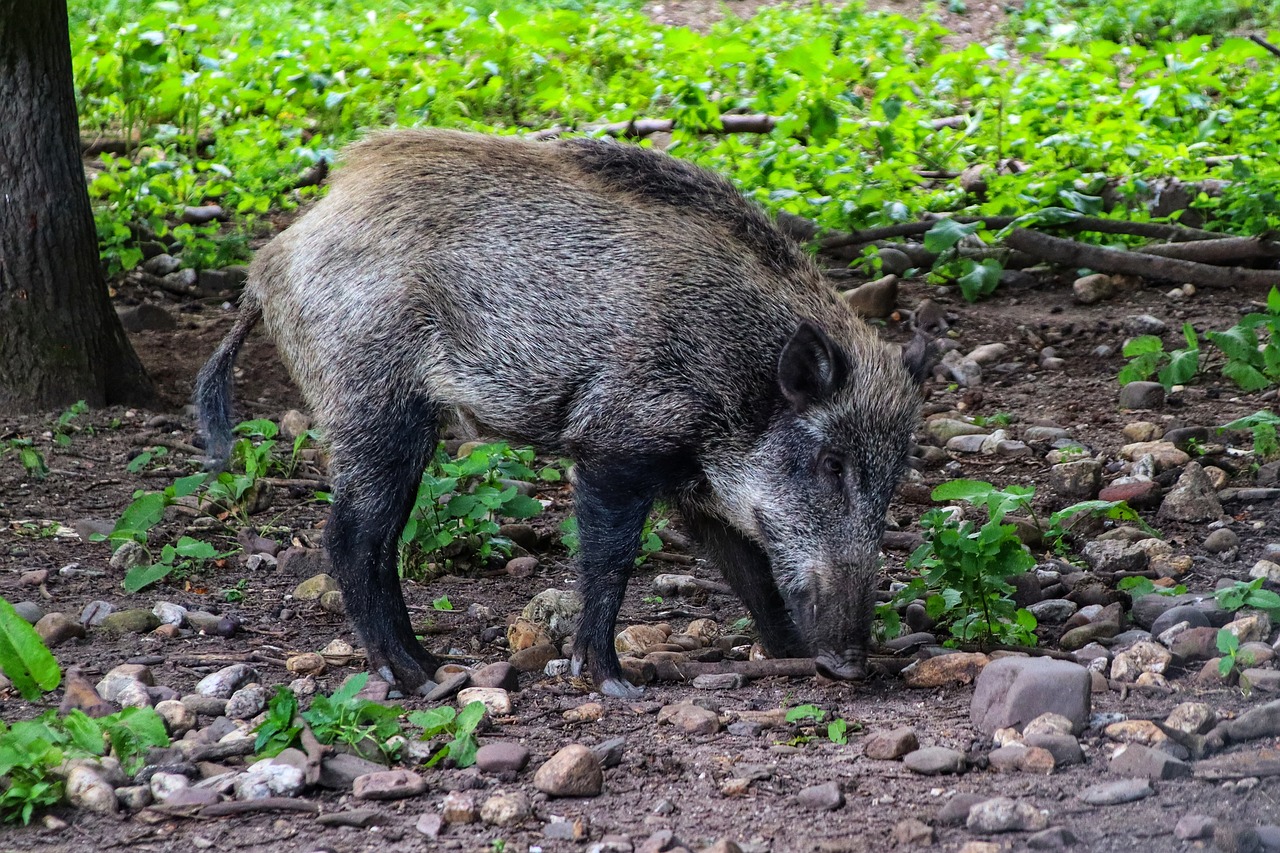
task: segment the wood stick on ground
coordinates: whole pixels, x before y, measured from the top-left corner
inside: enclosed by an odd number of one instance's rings
[[[202,807],[198,813],[198,817],[219,817],[266,811],[283,811],[304,813],[314,815],[320,812],[319,804],[310,801],[281,797],[269,797],[261,799],[244,801],[231,801],[215,803]]]
[[[1280,57],[1280,47],[1275,46],[1259,35],[1255,34],[1250,36],[1250,40],[1262,47],[1274,55]]]
[[[1183,260],[1089,245],[1024,229],[1014,229],[1005,240],[1005,245],[1065,267],[1086,267],[1100,273],[1133,275],[1179,283],[1189,282],[1198,286],[1222,288],[1240,286],[1263,289],[1280,285],[1280,271],[1215,266]]]
[[[1171,224],[1117,220],[1086,216],[1082,216],[1067,222],[1051,225],[1039,224],[1036,228],[1057,230],[1120,234],[1181,242],[1230,238],[1228,234]],[[829,232],[817,242],[820,251],[828,251],[871,243],[879,240],[924,235],[939,221],[936,218],[865,229],[850,233]],[[1017,218],[1010,216],[992,216],[986,217],[954,216],[955,221],[967,224],[981,221],[989,230],[1000,230],[1014,223]]]
[[[749,679],[776,677],[799,678],[812,677],[818,675],[815,660],[811,658],[781,658],[773,659],[740,661],[696,662],[653,661],[657,679],[661,681],[687,682],[700,675],[739,674]],[[899,659],[883,656],[871,656],[868,661],[868,669],[873,672],[895,674],[914,661],[912,657]]]
[[[309,725],[300,714],[296,714],[292,724],[301,728],[299,739],[307,759],[304,774],[304,780],[307,786],[314,786],[319,784],[322,760],[330,748],[319,742]]]
[[[642,138],[658,133],[669,133],[676,129],[678,123],[672,118],[636,118],[628,121],[589,125],[577,129],[581,133],[632,139]],[[776,117],[763,114],[724,114],[719,117],[720,126],[708,128],[705,132],[713,134],[726,133],[771,133],[779,122]],[[576,129],[562,126],[554,126],[528,134],[526,138],[537,140],[553,139]],[[963,126],[971,120],[968,116],[960,115],[934,119],[931,123],[934,129],[953,128]],[[884,127],[884,122],[863,122],[866,127]]]
[[[1251,237],[1232,237],[1218,239],[1149,245],[1133,250],[1142,253],[1214,265],[1231,265],[1262,258],[1280,258],[1280,242]]]

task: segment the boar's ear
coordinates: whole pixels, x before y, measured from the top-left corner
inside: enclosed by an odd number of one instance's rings
[[[848,373],[847,358],[840,349],[819,327],[808,321],[803,321],[783,350],[778,365],[778,381],[783,394],[798,413],[828,397],[844,383]]]
[[[922,385],[925,379],[931,371],[936,361],[936,348],[932,345],[934,338],[918,330],[912,340],[902,349],[902,357],[903,365],[917,385]]]

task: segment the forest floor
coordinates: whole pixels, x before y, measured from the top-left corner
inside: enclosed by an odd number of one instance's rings
[[[1241,767],[1262,768],[1224,781],[1208,772],[1153,782],[1154,794],[1131,803],[1102,806],[1081,801],[1081,790],[1112,778],[1107,761],[1118,745],[1102,728],[1114,719],[1163,720],[1179,702],[1204,702],[1228,720],[1277,697],[1199,678],[1200,660],[1173,665],[1165,674],[1173,693],[1106,688],[1092,694],[1093,721],[1080,738],[1086,761],[1041,774],[995,771],[986,762],[993,741],[970,724],[971,683],[912,689],[893,674],[850,685],[813,678],[764,678],[730,690],[699,690],[687,684],[651,683],[640,701],[605,700],[564,679],[525,673],[510,714],[491,721],[480,742],[519,742],[533,754],[528,769],[496,775],[444,766],[423,770],[427,791],[402,801],[363,803],[338,790],[307,793],[323,813],[370,806],[377,811],[367,828],[327,826],[300,812],[185,818],[150,809],[109,817],[57,806],[51,819],[0,833],[2,850],[327,850],[666,850],[731,841],[750,851],[870,851],[888,848],[986,851],[1027,849],[1029,833],[986,834],[940,820],[941,810],[962,795],[1004,796],[1029,803],[1077,839],[1072,849],[1132,853],[1203,849],[1215,842],[1175,837],[1175,824],[1187,815],[1207,815],[1220,825],[1220,849],[1254,850],[1246,828],[1280,824],[1279,738],[1271,737],[1229,747]],[[288,684],[295,676],[279,664],[296,653],[319,651],[336,638],[358,644],[345,619],[290,594],[305,577],[271,569],[250,570],[240,554],[127,595],[107,547],[77,534],[118,518],[137,489],[157,490],[194,469],[194,423],[187,405],[195,373],[233,322],[232,293],[188,301],[125,283],[117,289],[120,308],[147,302],[173,318],[172,328],[134,332],[131,340],[157,384],[160,399],[152,410],[97,410],[73,418],[66,445],[51,440],[55,413],[0,420],[0,436],[32,436],[51,469],[43,480],[29,476],[13,453],[0,456],[0,596],[77,617],[90,602],[105,600],[120,611],[165,601],[238,619],[241,629],[228,638],[197,633],[112,635],[98,629],[54,649],[62,668],[77,666],[93,681],[122,662],[147,662],[157,683],[188,695],[201,678],[228,663],[251,661],[266,685]],[[1163,320],[1171,343],[1185,321],[1204,329],[1226,329],[1267,295],[1226,289],[1172,298],[1169,283],[1138,283],[1095,305],[1074,301],[1070,275],[1026,274],[979,304],[965,303],[956,292],[907,281],[897,297],[902,318],[928,297],[943,308],[960,352],[993,342],[1008,346],[1002,369],[985,371],[980,386],[965,388],[936,378],[926,386],[925,414],[953,412],[1004,426],[1013,440],[1035,425],[1059,426],[1118,476],[1124,426],[1148,420],[1160,430],[1216,426],[1275,404],[1275,393],[1245,395],[1211,368],[1152,411],[1122,411],[1118,405],[1120,350],[1137,316]],[[572,505],[569,485],[539,485],[547,510],[530,522],[538,533],[537,570],[525,577],[474,571],[403,584],[411,612],[431,648],[476,665],[508,659],[502,628],[538,591],[575,587],[573,560],[558,540],[558,527]],[[1153,503],[1142,514],[1191,565],[1176,581],[1206,596],[1222,581],[1246,580],[1250,567],[1280,541],[1280,503],[1226,503],[1225,525],[1238,536],[1238,549],[1214,554],[1204,547],[1211,525],[1157,520]],[[930,487],[959,477],[1035,486],[1042,516],[1073,501],[1053,490],[1044,446],[1031,441],[1033,452],[1019,457],[950,452],[900,491],[890,512],[903,532],[918,531]],[[736,597],[711,591],[689,599],[654,596],[654,576],[673,571],[715,582],[715,570],[674,544],[634,574],[618,626],[667,622],[678,632],[694,618],[711,618],[725,631],[747,613]],[[693,734],[659,722],[662,707],[689,700],[714,708],[726,723],[759,712],[811,704],[849,722],[849,744],[838,745],[796,723],[739,733]],[[536,766],[569,743],[593,745],[624,737],[621,762],[605,772],[602,795],[550,799],[531,784]],[[260,329],[241,352],[236,377],[239,414],[275,420],[303,403]],[[922,746],[952,747],[967,756],[965,773],[929,777],[864,755],[866,734],[902,726],[913,727]],[[422,815],[439,814],[446,793],[460,790],[481,801],[500,790],[525,792],[533,814],[513,827],[454,822],[435,838],[416,829]],[[249,526],[284,545],[316,542],[328,510],[306,489],[282,487]],[[650,6],[656,19],[687,24],[718,14],[719,5],[691,1]],[[1229,470],[1231,488],[1255,485],[1248,458],[1210,451],[1209,460]],[[835,781],[845,802],[833,810],[816,810],[798,795],[808,787]],[[61,698],[37,705],[0,693],[0,719],[32,717]],[[553,818],[583,821],[585,841],[560,840],[543,835]],[[232,551],[239,526],[200,524],[196,534]],[[143,448],[170,447],[164,463],[132,474],[125,467]],[[318,676],[319,690],[330,693],[362,665],[359,660]],[[170,513],[154,540],[175,539],[194,519]],[[590,701],[602,705],[600,718],[571,722],[564,714]],[[882,329],[888,339],[903,343],[911,335],[905,323],[891,318]],[[901,578],[906,552],[886,551],[887,574]],[[932,826],[929,840],[907,838],[912,818]],[[1062,627],[1045,625],[1040,640],[1053,649]],[[1041,366],[1048,345],[1062,361],[1057,370]],[[396,700],[408,710],[430,707],[420,696]],[[970,23],[989,32],[996,11]],[[454,610],[432,607],[445,594]]]

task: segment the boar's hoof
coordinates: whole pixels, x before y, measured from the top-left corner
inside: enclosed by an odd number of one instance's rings
[[[848,656],[831,653],[824,653],[817,656],[815,662],[818,673],[828,678],[847,681],[860,680],[866,677],[867,673],[865,659],[858,659],[852,656]]]
[[[607,678],[597,682],[597,689],[604,695],[627,700],[635,700],[643,697],[643,689],[628,682],[624,679],[618,678]]]

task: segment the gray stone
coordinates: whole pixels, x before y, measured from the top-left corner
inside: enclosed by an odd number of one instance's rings
[[[120,572],[124,572],[134,567],[147,564],[150,555],[142,544],[132,540],[127,540],[119,544],[109,560],[109,565],[114,569]]]
[[[935,441],[945,445],[952,438],[964,435],[987,435],[987,430],[975,424],[960,420],[949,418],[932,418],[925,423],[924,428],[926,433],[933,437]]]
[[[1165,322],[1149,314],[1141,315],[1131,315],[1125,318],[1124,324],[1127,329],[1137,335],[1162,335],[1168,327]]]
[[[415,824],[415,829],[420,833],[432,839],[438,837],[443,827],[443,819],[441,815],[433,813],[424,813],[418,819]]]
[[[225,667],[203,678],[196,686],[196,692],[202,696],[223,699],[230,699],[231,695],[240,687],[248,682],[258,680],[260,676],[254,669],[246,664],[239,663]]]
[[[340,592],[337,582],[333,577],[326,573],[321,573],[312,576],[298,584],[293,591],[293,596],[296,600],[303,601],[319,600],[327,592]]]
[[[510,692],[519,690],[518,673],[508,662],[502,661],[487,665],[471,673],[470,682],[472,686],[486,688],[499,688]]]
[[[832,811],[838,809],[844,805],[844,797],[837,782],[830,781],[825,783],[804,788],[798,794],[797,801],[802,808],[818,811]]]
[[[1280,583],[1280,564],[1270,560],[1263,559],[1256,562],[1249,572],[1249,578],[1263,578],[1272,583]]]
[[[1154,792],[1148,779],[1124,779],[1118,781],[1102,783],[1088,787],[1078,795],[1081,800],[1091,805],[1116,805],[1136,801],[1149,796]]]
[[[1077,837],[1066,827],[1059,826],[1045,829],[1028,836],[1025,843],[1029,849],[1042,850],[1059,850],[1067,848],[1077,844]]]
[[[1213,836],[1214,846],[1223,853],[1259,853],[1263,850],[1261,840],[1255,827],[1246,824],[1222,822],[1215,825]]]
[[[1102,487],[1102,465],[1098,460],[1086,459],[1053,465],[1049,471],[1050,484],[1054,491],[1061,496],[1075,500],[1093,499]]]
[[[483,744],[476,753],[476,766],[483,773],[515,772],[524,768],[528,761],[530,753],[529,749],[521,744],[511,741],[496,741]]]
[[[1167,629],[1184,622],[1188,623],[1190,628],[1207,627],[1211,624],[1202,609],[1189,605],[1180,605],[1169,609],[1160,614],[1151,624],[1150,633],[1157,636],[1163,634]]]
[[[622,737],[614,737],[593,746],[590,748],[605,769],[617,766],[621,763],[626,747],[626,739]]]
[[[1084,763],[1084,753],[1077,739],[1071,735],[1047,734],[1026,735],[1025,742],[1028,747],[1034,747],[1044,749],[1053,756],[1055,767]]]
[[[97,770],[85,765],[79,765],[72,768],[68,774],[65,785],[65,796],[70,803],[78,808],[104,814],[114,814],[118,809],[118,801],[113,788]]]
[[[145,686],[151,686],[155,684],[154,677],[149,667],[137,664],[123,664],[113,668],[95,685],[98,692],[107,702],[117,702],[120,692],[129,684],[140,683]]]
[[[353,754],[342,752],[329,752],[322,758],[319,784],[323,787],[335,790],[347,791],[352,789],[357,778],[366,775],[380,772],[386,769],[381,765]]]
[[[692,683],[693,688],[712,690],[729,690],[744,687],[747,683],[746,677],[739,673],[717,673],[715,674],[704,674],[695,677]]]
[[[157,616],[162,625],[173,625],[181,628],[186,622],[187,609],[180,605],[169,602],[157,602],[152,609],[153,614]]]
[[[898,289],[898,277],[894,274],[889,274],[877,280],[868,282],[842,293],[847,304],[863,317],[875,319],[888,318],[896,308]]]
[[[1180,818],[1175,826],[1174,835],[1180,840],[1196,840],[1212,838],[1216,822],[1215,818],[1201,814],[1188,814]]]
[[[991,735],[998,728],[1020,727],[1044,713],[1053,712],[1070,719],[1077,734],[1084,729],[1090,714],[1092,680],[1088,670],[1078,664],[1047,658],[1023,658],[1010,657],[998,659],[987,665],[978,676],[971,705],[971,720],[978,730]]]
[[[1101,273],[1096,273],[1078,278],[1073,282],[1073,294],[1076,301],[1081,304],[1093,304],[1111,297],[1115,292],[1115,285],[1111,276]]]
[[[934,746],[920,749],[909,753],[903,758],[903,762],[906,767],[916,773],[923,775],[937,775],[963,772],[966,767],[965,755],[957,750]]]
[[[978,435],[965,435],[957,436],[948,440],[945,446],[948,451],[959,453],[981,453],[989,436],[980,434]]]
[[[1212,554],[1223,554],[1239,546],[1239,539],[1236,533],[1225,527],[1211,531],[1202,544],[1206,551]]]
[[[1191,775],[1190,765],[1162,751],[1150,748],[1141,744],[1129,743],[1122,746],[1112,755],[1108,767],[1109,771],[1118,775],[1163,780],[1187,777]]]
[[[1163,406],[1165,398],[1165,389],[1159,382],[1135,381],[1123,386],[1120,391],[1119,406],[1122,410],[1143,410],[1158,409]]]
[[[1241,671],[1240,678],[1248,682],[1251,689],[1263,693],[1280,693],[1280,670],[1267,669],[1251,667]]]
[[[353,796],[358,799],[381,800],[402,799],[423,793],[427,787],[425,780],[415,772],[404,769],[375,771],[358,777],[353,782]]]
[[[1160,518],[1178,521],[1195,522],[1212,521],[1221,517],[1223,513],[1221,505],[1211,482],[1199,464],[1195,462],[1188,462],[1175,487],[1166,494],[1157,514]]]
[[[1129,572],[1138,572],[1145,569],[1149,561],[1149,554],[1135,543],[1117,539],[1095,539],[1085,544],[1081,554],[1094,571],[1102,573]]]
[[[949,826],[964,825],[973,806],[988,799],[989,795],[974,793],[955,793],[943,806],[938,812],[934,820],[938,825]]]
[[[117,307],[116,311],[122,326],[128,332],[138,332],[148,330],[168,330],[176,327],[176,322],[172,316],[162,308],[156,305],[148,303],[144,303],[136,306]]]
[[[253,800],[271,797],[294,797],[301,793],[305,785],[305,776],[303,770],[290,764],[271,759],[254,763],[234,781],[235,797],[240,800]]]
[[[1030,604],[1027,608],[1037,620],[1038,624],[1054,625],[1061,624],[1071,617],[1078,609],[1077,605],[1070,600],[1058,598],[1044,600]]]
[[[37,603],[29,601],[21,601],[13,605],[15,612],[25,621],[33,625],[37,623],[46,613]]]
[[[257,684],[250,684],[235,691],[229,698],[224,712],[227,717],[233,719],[249,719],[255,716],[265,708],[269,697],[266,688]]]
[[[160,626],[160,619],[148,610],[138,609],[131,609],[111,613],[104,617],[99,623],[98,627],[102,630],[115,633],[134,633],[138,634],[147,633]]]
[[[481,803],[479,814],[482,821],[488,824],[502,827],[519,825],[533,813],[528,796],[520,791],[509,792],[499,791]]]
[[[1048,815],[1027,802],[1004,797],[997,797],[979,802],[971,807],[966,822],[967,828],[979,833],[993,833],[1013,831],[1035,831],[1045,829],[1048,823]]]

